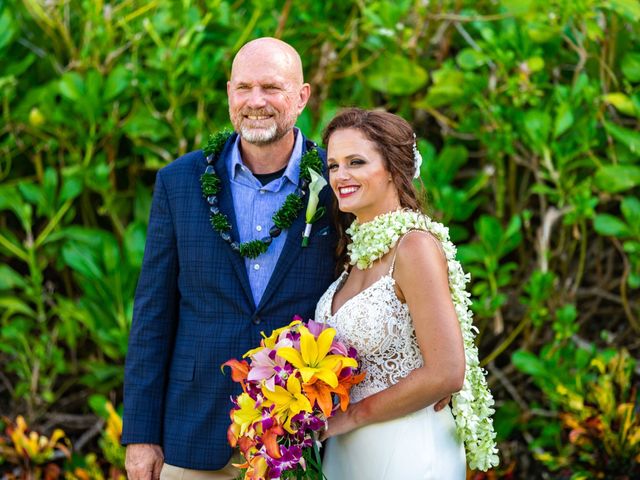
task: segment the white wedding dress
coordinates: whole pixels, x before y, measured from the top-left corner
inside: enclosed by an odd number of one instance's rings
[[[456,434],[455,421],[449,406],[437,413],[431,405],[423,409],[395,420],[367,425],[343,435],[330,438],[326,443],[323,464],[323,470],[328,480],[465,480],[466,468],[464,447]],[[337,330],[337,338],[347,345],[357,349],[362,370],[366,371],[366,378],[351,390],[351,402],[355,403],[396,383],[415,369],[423,366],[423,358],[419,349],[408,307],[398,299],[394,289],[393,263],[389,273],[347,301],[335,314],[331,313],[334,295],[348,277],[346,271],[331,285],[318,302],[315,314],[316,321],[326,323]]]

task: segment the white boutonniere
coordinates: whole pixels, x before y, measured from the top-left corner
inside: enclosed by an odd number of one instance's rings
[[[309,239],[311,232],[313,223],[314,223],[323,216],[325,212],[325,208],[321,206],[318,210],[319,195],[320,191],[327,185],[327,183],[323,176],[317,172],[313,168],[309,168],[308,171],[311,177],[311,181],[309,185],[309,197],[306,212],[306,225],[302,241],[302,247],[307,247],[309,243]]]

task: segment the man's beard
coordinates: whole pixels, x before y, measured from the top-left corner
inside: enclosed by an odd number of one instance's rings
[[[281,119],[287,122],[280,122],[276,119],[275,112],[266,111],[243,111],[236,116],[234,124],[238,126],[237,130],[241,138],[248,143],[261,146],[271,144],[276,142],[285,136],[292,129],[295,122],[295,117],[289,116]],[[252,121],[244,122],[245,116],[252,115],[258,116],[265,115],[273,115],[273,121],[267,126],[263,128],[252,127],[246,124]]]
[[[267,128],[253,128],[241,125],[240,128],[240,135],[242,139],[249,143],[257,145],[268,145],[282,138],[283,134],[278,135],[278,127],[275,122]]]

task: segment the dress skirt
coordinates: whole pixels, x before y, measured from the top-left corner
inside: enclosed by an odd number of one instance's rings
[[[397,419],[368,425],[343,435],[330,438],[327,442],[323,463],[323,471],[328,480],[463,480],[466,476],[466,462],[463,444],[457,438],[454,418],[448,406],[437,413],[431,405],[421,410]]]

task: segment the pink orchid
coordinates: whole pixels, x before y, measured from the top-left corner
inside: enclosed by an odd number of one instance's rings
[[[265,387],[271,391],[275,391],[275,385],[277,377],[288,374],[286,366],[286,360],[276,355],[276,349],[283,347],[288,347],[292,346],[292,342],[288,339],[284,338],[277,343],[274,350],[265,348],[257,352],[251,356],[251,367],[247,375],[247,380],[252,381],[265,381]]]
[[[310,333],[317,339],[321,332],[328,328],[328,325],[324,323],[317,322],[313,320],[309,320],[307,323],[307,327]]]

